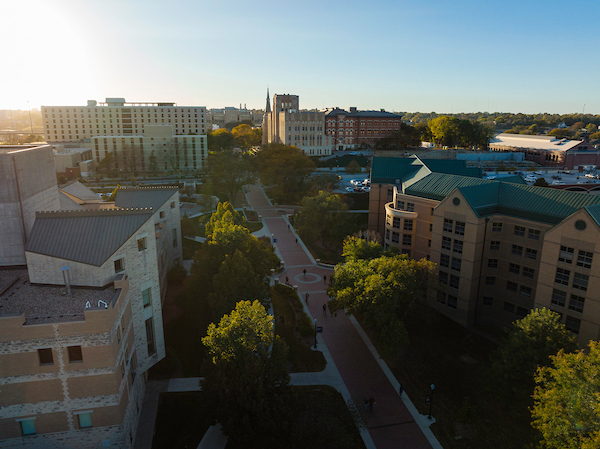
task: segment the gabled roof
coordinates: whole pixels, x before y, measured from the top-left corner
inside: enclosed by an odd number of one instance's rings
[[[432,172],[449,174],[481,178],[482,172],[480,168],[474,167],[467,167],[466,161],[462,160],[428,159],[423,160],[417,157],[404,158],[386,157],[374,157],[371,170],[371,183],[383,183],[396,184],[396,180],[404,181],[412,176],[420,167],[425,166]]]
[[[481,186],[487,184],[493,184],[498,182],[479,178],[445,174],[443,173],[432,173],[411,185],[406,188],[404,193],[415,196],[441,201],[444,199],[457,188],[468,186]]]
[[[26,246],[25,251],[97,266],[100,266],[126,242],[153,214],[152,209],[111,209],[113,210],[86,211],[37,212],[35,221]]]
[[[115,206],[123,208],[152,208],[156,213],[172,195],[178,192],[178,186],[158,186],[156,187],[139,187],[131,188],[123,187],[118,189],[115,200]]]
[[[600,225],[600,205],[594,205],[592,206],[586,206],[585,208],[589,214],[594,220],[597,224],[599,227]]]
[[[59,190],[59,198],[60,210],[83,210],[84,207],[61,190]]]
[[[78,181],[74,181],[72,182],[60,187],[60,190],[72,197],[74,197],[75,201],[80,200],[79,203],[87,201],[93,201],[98,202],[103,200],[90,189]]]

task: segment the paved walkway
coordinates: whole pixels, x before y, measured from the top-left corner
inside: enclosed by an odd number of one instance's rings
[[[355,320],[342,313],[335,317],[323,312],[323,306],[328,300],[326,293],[327,283],[324,278],[331,276],[334,270],[317,266],[314,259],[301,240],[290,226],[285,215],[276,211],[287,209],[282,205],[274,209],[260,186],[248,186],[245,190],[248,202],[262,217],[265,226],[276,241],[277,252],[285,263],[285,270],[278,278],[280,283],[285,283],[287,278],[290,284],[297,286],[302,299],[309,293],[308,301],[303,301],[309,317],[317,319],[317,325],[324,328],[318,340],[320,350],[324,350],[328,363],[326,370],[321,373],[296,373],[292,375],[292,384],[324,383],[336,387],[347,400],[351,398],[358,407],[362,407],[364,399],[373,396],[376,402],[372,412],[362,413],[368,429],[368,438],[363,437],[368,448],[389,449],[395,448],[427,449],[431,448],[442,449],[428,425],[435,421],[419,414],[405,392],[402,398],[398,394],[398,382]]]

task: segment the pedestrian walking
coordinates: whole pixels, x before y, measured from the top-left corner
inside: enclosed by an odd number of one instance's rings
[[[290,230],[290,224],[289,223],[287,224],[288,230]]]
[[[325,275],[323,276],[324,284],[326,284],[327,278],[327,276]]]
[[[286,279],[286,284],[289,285],[289,279],[287,275],[285,279]]]
[[[303,271],[304,279],[306,279],[306,274],[307,272],[305,268]]]
[[[309,295],[308,291],[305,295],[306,304],[307,302],[308,304]]]
[[[364,407],[365,411],[368,411],[369,400],[366,397],[364,400]]]
[[[369,410],[372,411],[373,411],[373,406],[375,402],[374,398],[372,395],[369,399],[368,403],[369,405]]]
[[[297,238],[295,240],[297,246],[298,242],[298,239]]]
[[[399,389],[399,394],[401,398],[402,396],[404,389],[402,384],[400,384]]]
[[[323,310],[323,315],[325,315],[326,317],[327,305],[325,304],[324,303],[322,308]]]

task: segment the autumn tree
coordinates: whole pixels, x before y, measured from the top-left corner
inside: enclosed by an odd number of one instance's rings
[[[383,247],[379,242],[361,238],[354,236],[347,236],[343,243],[343,249],[342,256],[345,257],[347,261],[352,260],[361,260],[359,259],[370,260],[376,258],[381,257],[383,253]]]
[[[232,133],[234,139],[235,145],[243,150],[247,150],[254,146],[260,146],[262,139],[262,129],[258,128],[253,128],[247,124],[242,124],[233,128]]]
[[[351,174],[356,174],[361,173],[361,168],[357,161],[353,158],[348,165],[346,167],[346,173]]]
[[[213,152],[226,150],[229,149],[233,149],[235,143],[235,139],[232,133],[225,129],[219,129],[211,133],[208,133],[207,138],[208,149]]]

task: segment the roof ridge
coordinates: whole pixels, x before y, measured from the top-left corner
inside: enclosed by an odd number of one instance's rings
[[[165,184],[167,185],[145,186],[119,186],[119,190],[156,190],[179,189],[179,186],[174,184]]]
[[[146,207],[144,208],[121,208],[99,209],[69,210],[43,211],[36,211],[36,218],[50,218],[73,217],[105,216],[110,215],[116,216],[131,215],[154,214],[153,207]]]

